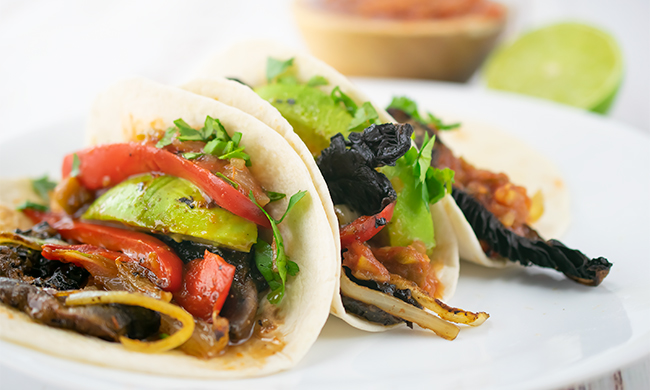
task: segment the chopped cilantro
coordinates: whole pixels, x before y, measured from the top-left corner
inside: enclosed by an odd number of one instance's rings
[[[39,211],[48,211],[49,209],[48,207],[43,205],[32,202],[28,200],[17,206],[16,210],[22,211],[26,209],[33,209]]]
[[[75,177],[79,175],[80,173],[80,160],[77,154],[75,152],[73,155],[72,169],[71,167],[70,175],[71,177]]]
[[[173,140],[174,135],[178,132],[176,127],[169,127],[165,132],[162,138],[157,142],[156,147],[157,148],[162,148],[171,144]]]
[[[312,77],[307,81],[306,85],[310,87],[315,87],[319,86],[328,85],[329,81],[324,77],[319,75],[316,75]]]
[[[408,115],[415,120],[427,124],[432,125],[439,130],[450,130],[459,127],[461,123],[445,124],[438,118],[428,111],[425,119],[421,116],[416,102],[405,96],[394,96],[387,109],[394,108],[404,111]]]
[[[239,185],[235,182],[223,174],[219,172],[215,173],[215,175],[231,185],[236,189],[240,188],[239,187]]]
[[[378,119],[378,114],[374,108],[369,102],[365,102],[356,111],[353,119],[349,125],[348,128],[349,131],[360,131],[364,129],[375,122],[376,119]]]
[[[270,83],[277,77],[284,73],[287,69],[293,65],[294,58],[291,58],[285,61],[279,60],[271,57],[267,57],[267,64],[266,73],[267,81]]]
[[[183,153],[183,157],[189,160],[195,159],[205,154],[203,153],[193,152],[189,152],[187,153]]]
[[[350,115],[354,117],[358,107],[356,104],[349,96],[342,92],[337,85],[331,92],[331,96],[335,103],[342,103]]]
[[[269,198],[271,203],[282,199],[286,197],[286,194],[277,192],[267,191],[267,195]]]
[[[287,274],[295,276],[299,270],[298,265],[289,259],[284,250],[283,240],[277,225],[281,223],[289,212],[295,205],[299,201],[306,195],[306,191],[299,191],[290,198],[286,211],[280,219],[276,220],[269,215],[256,201],[251,191],[249,195],[252,202],[260,208],[270,221],[273,233],[273,239],[275,243],[276,252],[274,255],[272,246],[260,239],[255,245],[255,261],[258,269],[268,283],[271,291],[266,298],[273,304],[279,304],[284,296]]]
[[[53,190],[56,186],[55,182],[50,181],[47,175],[44,175],[43,177],[33,180],[32,181],[32,188],[39,196],[43,200],[47,202],[49,201],[49,192]]]

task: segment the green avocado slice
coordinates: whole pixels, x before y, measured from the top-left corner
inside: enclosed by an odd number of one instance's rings
[[[389,179],[397,193],[397,200],[393,217],[385,228],[388,234],[390,246],[407,246],[418,240],[423,242],[428,252],[436,246],[433,222],[428,203],[422,197],[421,183],[417,183],[417,178],[412,174],[413,168],[402,156],[397,162],[395,166],[385,166],[381,170]]]
[[[167,234],[176,234],[193,238],[240,251],[249,252],[251,247],[257,240],[257,226],[253,223],[217,206],[209,207],[206,198],[197,187],[187,180],[167,175],[145,174],[130,178],[110,189],[96,200],[83,215],[83,219],[120,222],[130,226]]]
[[[291,125],[296,133],[303,141],[314,156],[318,156],[322,150],[328,147],[330,143],[330,138],[338,133],[342,134],[347,138],[349,132],[348,128],[353,118],[341,104],[335,102],[330,95],[317,88],[306,85],[296,84],[283,84],[277,83],[262,86],[255,89],[256,93],[274,106]]]

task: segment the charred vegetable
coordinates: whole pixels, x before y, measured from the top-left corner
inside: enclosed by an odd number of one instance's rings
[[[495,216],[484,208],[479,202],[461,190],[453,189],[453,196],[479,240],[487,243],[492,251],[501,256],[526,266],[536,265],[542,267],[558,270],[574,281],[589,286],[598,286],[607,275],[612,265],[608,260],[602,257],[590,259],[579,251],[568,248],[558,240],[532,240],[518,235],[503,226]]]
[[[519,231],[523,234],[519,234],[503,225],[500,220],[475,198],[461,189],[454,187],[452,195],[477,237],[484,247],[488,256],[500,256],[527,266],[534,265],[557,270],[579,283],[591,286],[598,286],[609,272],[612,264],[604,258],[589,259],[579,251],[568,248],[559,241],[555,240],[544,241],[534,229],[525,224]],[[423,143],[425,136],[435,136],[438,130],[415,120],[409,116],[406,112],[396,108],[389,108],[389,112],[399,121],[411,123],[415,129],[416,143]],[[438,157],[444,153],[448,155],[452,152],[436,137],[432,153],[431,166],[438,166]]]
[[[351,133],[347,142],[341,134],[332,137],[330,147],[324,150],[317,160],[317,164],[328,186],[334,204],[347,204],[354,210],[363,215],[373,215],[378,213],[386,206],[394,201],[397,196],[389,180],[384,174],[377,172],[375,168],[387,165],[394,165],[398,158],[404,155],[411,147],[410,138],[413,130],[410,125],[388,124],[372,125],[362,133]]]

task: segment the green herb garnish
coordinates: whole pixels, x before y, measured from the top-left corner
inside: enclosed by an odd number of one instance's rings
[[[80,160],[77,154],[75,152],[73,155],[72,167],[70,173],[70,177],[77,177],[80,173]]]
[[[49,209],[48,207],[43,205],[32,202],[28,200],[17,206],[16,210],[22,211],[28,209],[33,209],[39,211],[48,211]]]
[[[195,159],[203,155],[204,155],[204,153],[194,152],[189,152],[187,153],[182,153],[183,157],[189,160]]]
[[[329,81],[324,77],[319,75],[316,75],[312,77],[307,81],[306,85],[310,87],[315,87],[319,86],[328,85]]]
[[[426,119],[421,116],[416,102],[405,96],[394,96],[387,109],[393,108],[401,110],[415,120],[427,124],[432,125],[439,130],[450,130],[459,127],[461,123],[445,124],[438,118],[428,111],[426,114]]]
[[[43,200],[47,202],[49,201],[49,192],[53,190],[56,186],[55,182],[50,181],[47,175],[44,176],[38,179],[32,180],[31,185],[32,183],[32,188],[39,196]]]
[[[203,127],[198,130],[192,128],[182,119],[178,119],[173,123],[177,126],[168,128],[163,136],[156,145],[157,148],[162,148],[171,144],[175,136],[181,141],[200,141],[206,143],[203,149],[203,153],[197,152],[189,152],[182,155],[187,159],[194,159],[204,154],[209,154],[222,159],[240,158],[246,161],[247,166],[251,166],[250,156],[244,152],[244,147],[238,147],[242,137],[242,133],[236,132],[231,138],[219,120],[211,117],[207,116]]]
[[[271,57],[268,57],[267,60],[266,75],[268,83],[270,83],[277,77],[284,73],[287,69],[293,65],[294,58],[291,58],[285,61],[275,59]]]
[[[231,185],[236,189],[240,188],[239,187],[239,185],[235,182],[220,172],[218,172],[214,174],[216,175],[216,176],[227,182]]]
[[[256,201],[251,191],[249,197],[253,203],[259,207],[269,220],[273,231],[273,239],[275,243],[276,252],[274,255],[271,245],[260,239],[255,245],[255,261],[258,269],[268,283],[271,290],[267,297],[270,303],[275,304],[280,303],[284,295],[287,275],[295,276],[299,270],[298,265],[289,259],[284,250],[284,246],[282,237],[277,225],[281,223],[289,212],[295,205],[299,201],[306,195],[307,191],[299,191],[290,198],[286,211],[280,219],[276,220],[269,215]]]
[[[286,197],[286,194],[282,193],[275,192],[271,191],[267,191],[267,196],[268,196],[270,200],[269,202],[274,202],[282,199]]]
[[[375,122],[376,119],[378,119],[378,114],[374,108],[369,102],[364,102],[361,107],[357,109],[351,122],[348,127],[348,131],[360,131],[364,129]]]
[[[349,96],[342,92],[337,85],[331,92],[331,96],[335,103],[342,103],[350,115],[354,117],[358,107],[357,105]]]

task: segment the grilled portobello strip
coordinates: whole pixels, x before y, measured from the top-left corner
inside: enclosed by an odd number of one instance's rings
[[[139,307],[116,304],[69,307],[56,297],[51,295],[41,288],[33,286],[23,281],[8,278],[0,277],[0,302],[26,313],[34,320],[49,326],[66,329],[112,341],[119,341],[120,335],[135,339],[144,339],[158,332],[160,325],[160,316],[157,312]]]
[[[526,266],[536,265],[541,267],[554,269],[559,271],[569,278],[579,283],[590,286],[598,286],[607,275],[612,265],[608,260],[602,257],[591,259],[587,257],[580,251],[568,248],[558,240],[544,240],[534,229],[527,225],[523,227],[524,235],[519,235],[502,224],[495,215],[476,199],[455,185],[452,194],[457,204],[465,216],[488,256],[493,257],[499,256]],[[425,134],[432,136],[438,135],[436,129],[414,120],[403,111],[396,109],[388,109],[389,113],[399,122],[408,123],[414,127],[416,145],[421,146]],[[436,137],[432,154],[431,166],[438,167],[439,156],[452,153],[437,136]]]

